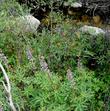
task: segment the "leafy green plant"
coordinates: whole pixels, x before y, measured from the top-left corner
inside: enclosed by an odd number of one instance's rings
[[[27,33],[21,33],[21,29],[16,28],[15,17],[22,15],[22,8],[17,3],[13,1],[8,4],[8,2],[0,7],[0,48],[8,60],[8,68],[6,69],[10,79],[12,87],[12,91],[13,99],[15,105],[17,109],[24,111],[28,110],[33,111],[47,111],[45,110],[52,111],[96,111],[104,111],[102,110],[110,109],[109,100],[110,91],[109,87],[110,83],[109,84],[110,78],[110,70],[109,66],[110,62],[109,60],[110,54],[109,42],[105,38],[104,36],[100,35],[96,37],[91,35],[82,33],[76,30],[81,26],[77,26],[68,19],[64,20],[62,15],[59,14],[61,13],[51,12],[53,16],[52,20],[57,25],[50,30],[44,28],[41,32],[37,32],[37,34]],[[5,92],[4,87],[0,84],[0,106],[2,106],[5,111],[9,111],[10,109],[7,101]],[[45,60],[52,75],[51,77],[45,72],[41,71],[40,61],[39,60],[39,56],[44,56]],[[95,59],[97,64],[96,63],[96,68],[91,70],[88,63],[89,59]],[[10,15],[7,11],[11,8],[9,7],[15,7],[19,14],[15,16]],[[74,84],[68,79],[66,74],[68,69],[71,69],[73,73],[72,77],[73,75]],[[3,77],[0,71],[0,82],[2,84]],[[82,64],[79,68],[78,64]],[[48,1],[41,2],[43,3],[45,2],[47,3]],[[30,58],[27,56],[31,56]],[[93,67],[93,63],[91,67]],[[1,54],[0,57],[1,60]]]
[[[47,74],[48,73],[40,72],[35,72],[37,73],[33,76],[29,75],[31,74],[29,72],[27,77],[26,75],[27,75],[25,71],[28,69],[26,67],[24,71],[24,67],[20,68],[21,67],[17,68],[16,72],[13,76],[10,72],[10,77],[12,85],[13,95],[16,107],[23,110],[29,109],[34,111],[37,110],[41,111],[42,110],[47,110],[58,111],[60,110],[69,111],[73,110],[80,111],[92,110],[92,108],[98,108],[99,106],[98,107],[95,103],[91,103],[94,101],[96,94],[100,89],[104,88],[104,83],[99,81],[99,80],[94,77],[94,73],[83,69],[77,70],[75,70],[74,74],[74,78],[75,83],[74,85],[65,77],[64,81],[62,81],[60,77],[58,75],[54,74],[53,73],[50,81],[50,79]],[[103,107],[103,101],[100,101],[102,104],[101,103],[100,108]]]

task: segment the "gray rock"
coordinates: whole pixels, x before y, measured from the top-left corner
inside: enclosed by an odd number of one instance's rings
[[[0,0],[0,3],[2,3],[6,0]]]
[[[79,29],[79,31],[83,32],[84,33],[88,33],[92,35],[94,35],[105,34],[105,31],[103,29],[96,27],[84,25],[84,26]]]
[[[30,32],[35,33],[36,32],[38,27],[39,27],[40,23],[40,21],[33,16],[31,15],[27,15],[23,16],[16,18],[17,25],[18,29],[19,29],[23,32]]]
[[[75,8],[79,8],[82,7],[82,3],[80,2],[75,2],[71,4],[71,7]]]
[[[78,8],[82,7],[82,3],[80,2],[64,2],[64,6],[70,6],[74,8]]]

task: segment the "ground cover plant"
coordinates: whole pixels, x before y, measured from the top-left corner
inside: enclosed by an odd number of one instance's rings
[[[110,39],[107,35],[105,36],[103,35],[93,36],[87,33],[83,33],[78,30],[83,24],[82,22],[75,22],[69,18],[63,19],[66,17],[61,13],[57,13],[53,11],[48,15],[52,20],[47,27],[41,27],[36,34],[30,33],[23,33],[22,29],[16,26],[15,18],[29,13],[29,9],[25,6],[20,6],[17,2],[13,1],[0,2],[2,4],[0,8],[0,61],[6,71],[10,81],[11,87],[11,93],[13,98],[13,102],[15,107],[17,111],[109,111],[110,109],[110,47]],[[8,111],[12,110],[9,104],[9,99],[6,91],[3,84],[3,80],[5,84],[5,82],[2,70],[0,70],[0,110]]]

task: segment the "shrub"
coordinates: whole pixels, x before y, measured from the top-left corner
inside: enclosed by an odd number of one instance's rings
[[[0,9],[0,48],[8,60],[8,68],[6,69],[11,82],[12,88],[12,93],[14,101],[16,108],[24,111],[28,110],[37,111],[35,110],[42,111],[48,110],[51,111],[73,111],[71,110],[80,111],[87,111],[89,110],[94,111],[96,110],[101,111],[109,109],[109,94],[110,96],[109,89],[110,82],[109,84],[110,77],[109,75],[110,71],[109,64],[110,64],[109,59],[110,54],[109,49],[110,51],[108,39],[106,40],[104,36],[100,35],[96,37],[88,34],[84,34],[77,31],[81,24],[78,26],[76,25],[69,19],[64,20],[59,13],[52,12],[53,15],[55,15],[53,20],[56,22],[56,26],[50,30],[44,28],[41,32],[36,33],[38,34],[26,33],[20,33],[20,28],[15,28],[17,26],[14,23],[15,16],[9,16],[7,11],[10,7],[14,5],[18,7],[17,11],[19,8],[22,14],[22,7],[19,7],[19,5],[13,2],[13,4],[6,2],[8,6],[4,4]],[[0,106],[2,105],[5,111],[10,111],[8,104],[5,93],[4,88],[1,84],[0,86]],[[50,70],[53,76],[49,77],[46,72],[41,72],[41,67],[39,61],[39,56],[44,56],[45,60],[47,63]],[[73,79],[75,83],[74,85],[70,80],[67,79],[66,74],[68,69],[71,69],[73,73]],[[2,84],[3,77],[0,71],[1,76],[0,77],[0,81]],[[96,65],[90,62],[91,59],[95,61]],[[28,53],[30,57],[31,59],[30,61],[28,57]],[[17,30],[13,31],[13,27]],[[92,69],[89,67],[93,67],[95,65]],[[5,7],[5,9],[2,8]]]
[[[104,103],[101,100],[96,103],[98,104],[95,104],[96,100],[95,101],[95,97],[97,93],[100,89],[104,89],[104,83],[99,81],[98,79],[94,77],[94,73],[83,69],[77,70],[75,70],[74,75],[73,74],[74,78],[75,84],[71,84],[73,83],[70,81],[65,77],[63,82],[61,79],[58,75],[54,74],[52,74],[51,80],[47,75],[47,73],[41,72],[36,72],[35,76],[34,74],[33,76],[26,72],[27,68],[21,67],[23,68],[18,67],[15,74],[9,74],[12,85],[13,96],[16,107],[17,107],[21,110],[33,110],[33,111],[37,110],[41,111],[42,110],[48,110],[57,111],[61,110],[68,111],[74,110],[79,111],[84,111],[88,110],[97,109],[103,108]],[[8,108],[6,103],[3,103],[4,109],[9,110],[9,108]],[[1,94],[3,94],[2,91]],[[6,99],[2,100],[5,101],[5,100]],[[101,101],[101,105],[100,103]]]

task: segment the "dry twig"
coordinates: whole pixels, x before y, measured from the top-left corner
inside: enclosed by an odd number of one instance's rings
[[[4,68],[0,62],[0,67],[3,73],[6,83],[4,81],[2,82],[7,94],[9,103],[10,106],[12,111],[17,111],[14,105],[12,98],[11,90],[11,86],[8,75],[7,74]]]

